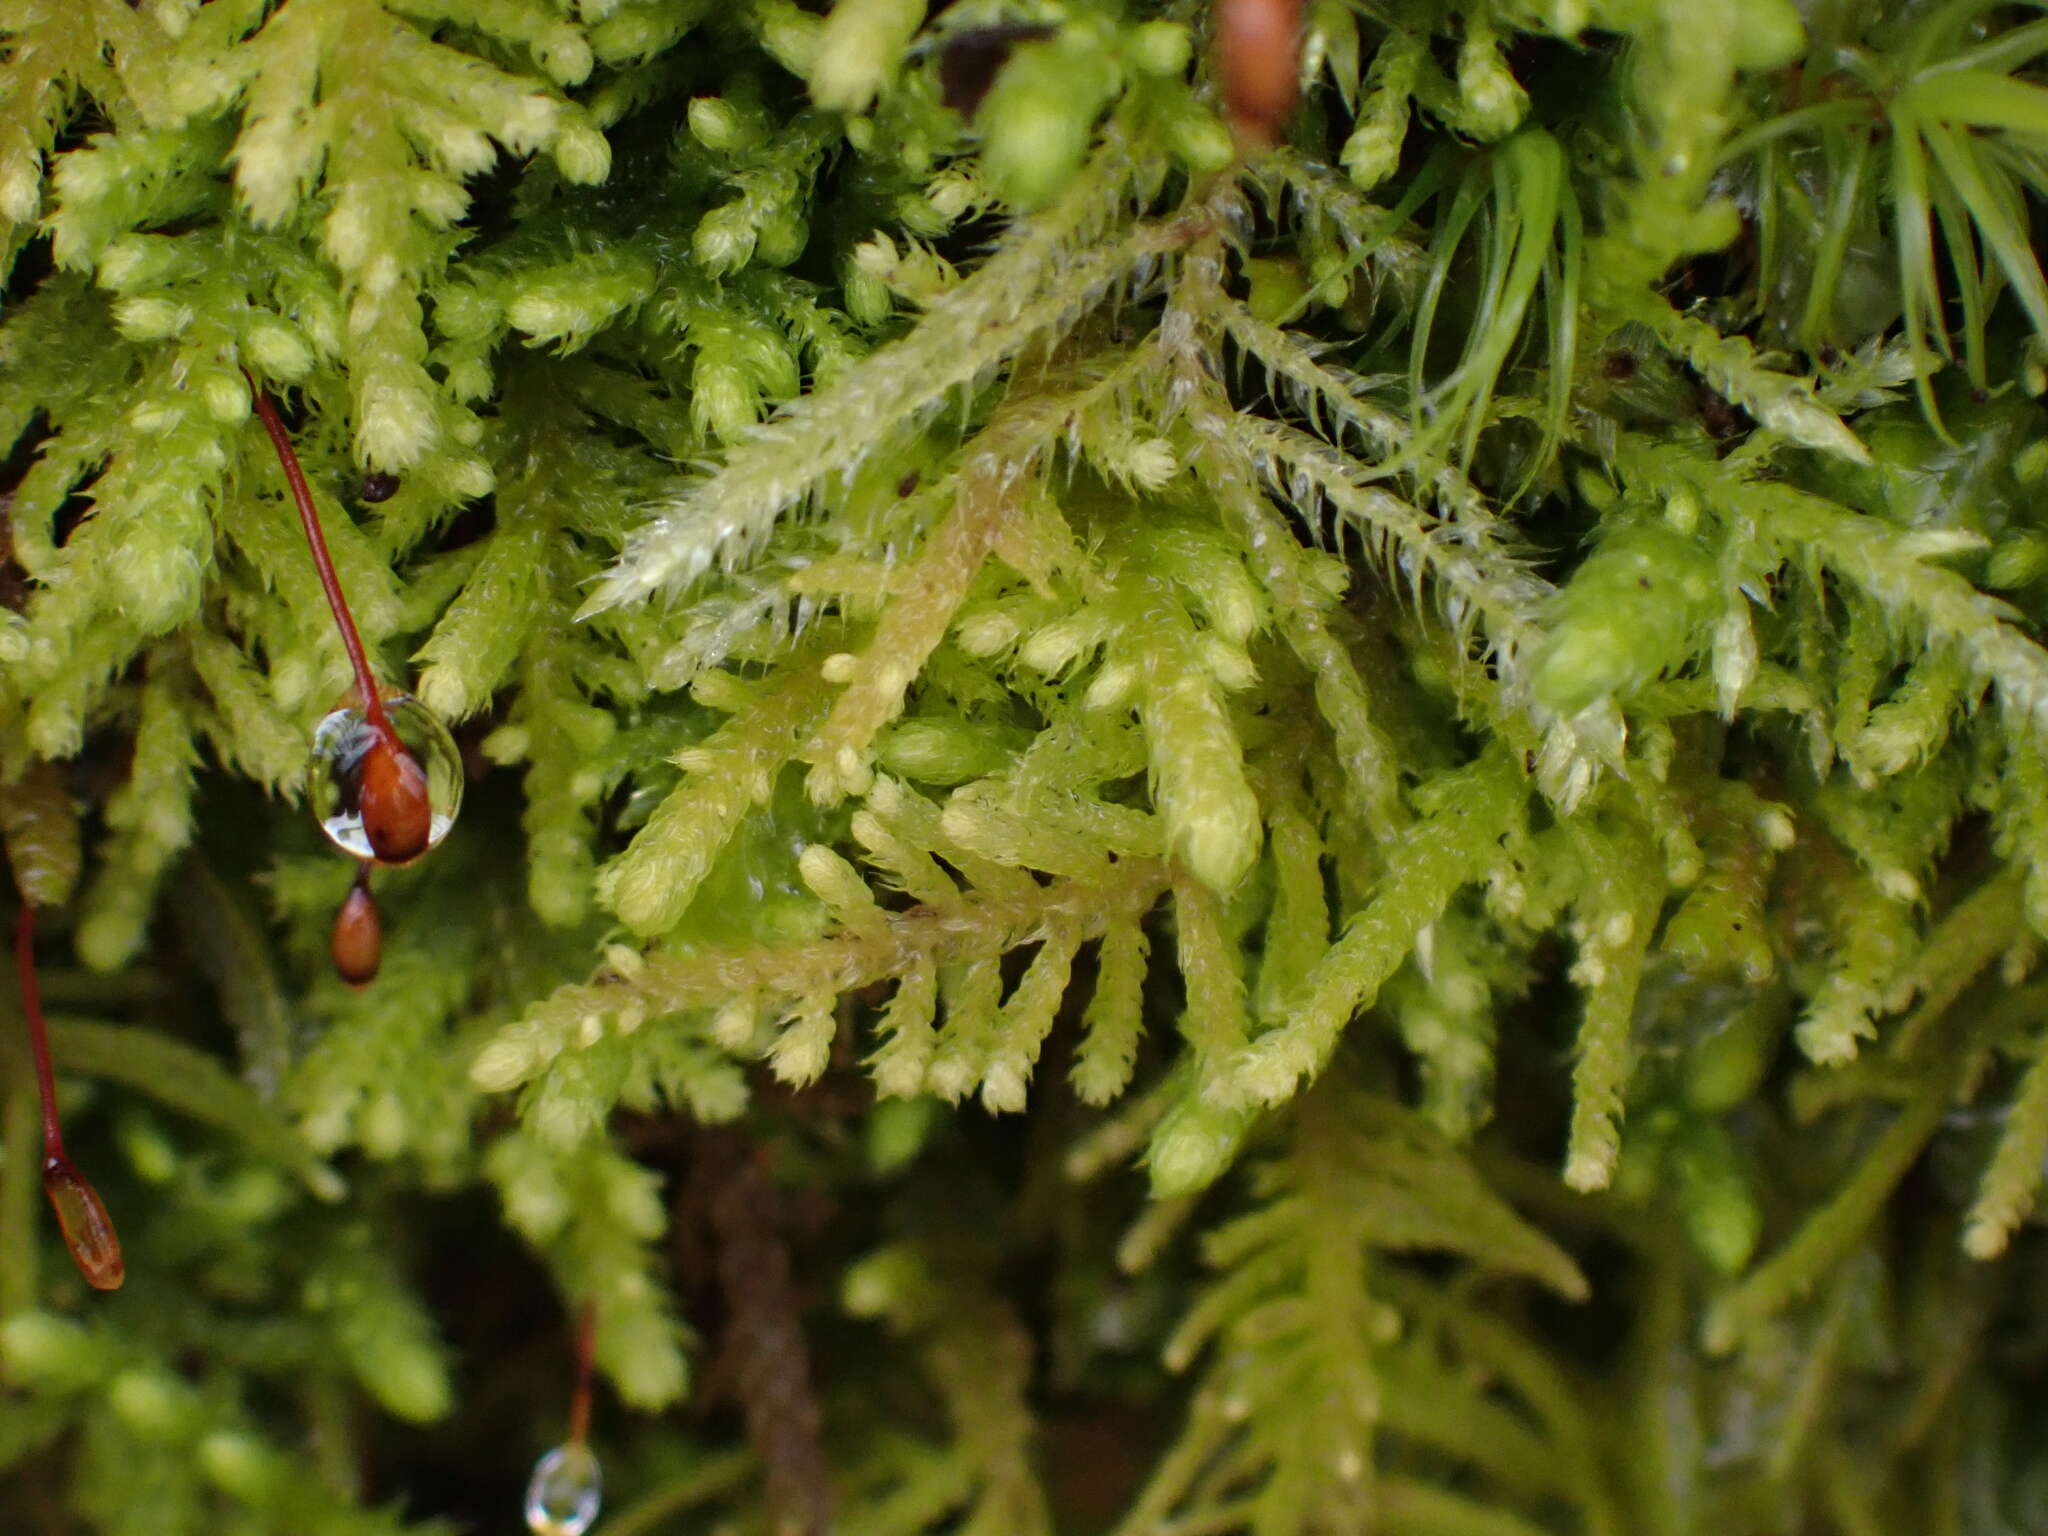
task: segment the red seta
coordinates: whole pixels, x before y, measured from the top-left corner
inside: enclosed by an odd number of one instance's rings
[[[349,659],[372,741],[363,756],[360,768],[359,806],[365,838],[380,862],[405,864],[425,851],[431,838],[432,811],[427,778],[417,758],[401,741],[384,706],[364,648],[335,571],[312,498],[288,434],[272,400],[251,379],[250,384],[256,412],[277,453],[307,541],[315,569]]]
[[[575,1383],[571,1403],[568,1444],[581,1447],[587,1443],[593,1393],[596,1316],[595,1302],[586,1301],[580,1309],[575,1340]]]
[[[43,1186],[57,1217],[65,1243],[84,1280],[99,1290],[119,1289],[126,1273],[116,1229],[96,1191],[65,1155],[56,1106],[54,1080],[33,954],[34,910],[25,899],[21,906],[16,935],[16,963],[40,1101],[43,1139],[42,1172]]]

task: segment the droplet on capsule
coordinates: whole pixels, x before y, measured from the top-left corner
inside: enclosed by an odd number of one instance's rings
[[[62,1155],[46,1156],[43,1166],[43,1186],[56,1215],[65,1244],[85,1280],[97,1290],[114,1290],[123,1284],[125,1268],[119,1240],[106,1209],[90,1182]]]
[[[380,915],[368,883],[369,865],[362,865],[348,895],[337,912],[331,938],[330,951],[337,973],[351,987],[363,987],[375,979],[380,965],[382,933]]]
[[[389,864],[407,864],[442,841],[459,812],[463,783],[460,752],[442,721],[415,700],[403,694],[381,701],[391,729],[386,732],[358,706],[335,709],[315,727],[308,791],[315,816],[331,843],[355,858]]]
[[[532,1536],[582,1536],[596,1520],[602,1501],[602,1476],[598,1461],[584,1443],[574,1441],[547,1452],[536,1464],[526,1492],[524,1514]]]
[[[365,836],[380,861],[403,865],[425,852],[432,829],[432,815],[426,775],[415,757],[392,733],[372,726],[377,736],[363,756],[359,784],[359,803]]]

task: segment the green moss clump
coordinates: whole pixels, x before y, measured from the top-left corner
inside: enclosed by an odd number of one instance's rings
[[[88,1296],[38,1208],[36,1084],[18,1019],[0,1025],[0,1526],[50,1534],[380,1536],[510,1525],[532,1460],[567,1432],[571,1317],[592,1310],[609,1531],[1617,1536],[2035,1530],[2043,1485],[2040,1185],[2048,1139],[2040,947],[2048,932],[2048,289],[2032,238],[2048,176],[2048,19],[1986,0],[1418,0],[1305,6],[1300,107],[1270,150],[1223,122],[1207,7],[758,0],[12,0],[0,23],[0,826],[39,944],[74,1156],[99,1182],[127,1246],[127,1288]],[[470,780],[462,822],[428,859],[379,874],[382,974],[355,992],[328,972],[328,925],[353,876],[304,814],[305,741],[351,679],[251,391],[280,401],[373,660],[456,728]]]

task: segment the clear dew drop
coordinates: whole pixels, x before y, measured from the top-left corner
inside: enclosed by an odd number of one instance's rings
[[[524,1514],[532,1536],[582,1536],[596,1520],[602,1501],[602,1474],[597,1459],[584,1444],[570,1443],[549,1451],[537,1462],[526,1492]]]
[[[310,802],[321,829],[335,847],[357,859],[377,861],[378,855],[363,824],[364,767],[381,738],[361,707],[338,708],[323,718],[314,731],[308,781]],[[436,846],[446,835],[459,813],[463,787],[462,758],[451,734],[436,715],[410,696],[396,695],[381,702],[398,738],[425,776],[429,816],[424,844],[404,862]]]

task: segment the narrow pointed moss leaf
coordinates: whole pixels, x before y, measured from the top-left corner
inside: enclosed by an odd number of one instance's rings
[[[61,1068],[108,1079],[154,1099],[187,1118],[221,1131],[294,1173],[318,1199],[337,1202],[347,1192],[345,1183],[290,1125],[212,1057],[169,1036],[139,1026],[102,1024],[58,1017],[50,1021],[51,1052]]]
[[[20,898],[38,907],[61,906],[69,899],[78,879],[82,859],[77,810],[53,765],[39,764],[17,783],[0,786],[0,831]]]
[[[236,1032],[242,1055],[244,1076],[265,1100],[273,1097],[290,1066],[297,1025],[274,960],[253,912],[239,893],[230,889],[205,862],[189,859],[179,880],[175,915],[188,948],[219,994],[222,1013]]]

